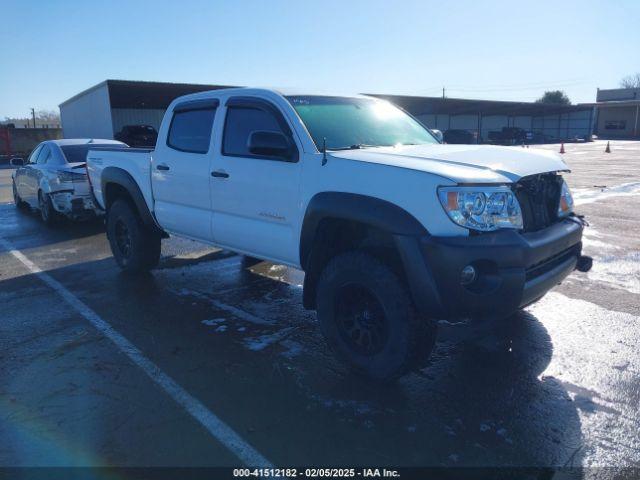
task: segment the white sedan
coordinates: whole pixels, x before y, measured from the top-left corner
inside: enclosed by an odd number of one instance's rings
[[[51,140],[40,143],[31,153],[26,162],[16,158],[11,162],[19,166],[12,176],[14,202],[18,207],[27,206],[39,210],[43,222],[48,225],[53,225],[62,215],[74,220],[90,218],[98,214],[99,210],[94,203],[86,172],[86,156],[89,149],[102,146],[113,147],[118,145],[128,147],[124,143],[112,140],[94,139],[65,139],[61,140]]]

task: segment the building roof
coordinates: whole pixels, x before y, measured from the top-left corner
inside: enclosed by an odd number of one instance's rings
[[[432,114],[438,114],[461,115],[465,114],[476,115],[480,113],[485,116],[494,115],[527,116],[553,115],[561,113],[566,113],[589,110],[593,107],[589,105],[562,105],[528,102],[522,102],[449,98],[370,94],[373,96],[386,99],[392,102],[415,115]]]
[[[152,82],[113,80],[107,80],[111,107],[116,108],[163,109],[166,109],[175,98],[192,93],[229,88],[233,88],[232,86],[176,83]]]
[[[108,79],[66,100],[59,105],[61,107],[97,89],[106,87],[108,90],[111,108],[166,109],[173,100],[182,95],[225,88],[232,88],[231,86],[217,85],[138,81]]]
[[[619,88],[615,89],[597,89],[597,95],[596,100],[598,103],[605,102],[626,101],[629,100],[640,100],[640,88]]]
[[[594,104],[561,105],[527,102],[502,101],[396,95],[366,94],[372,96],[389,100],[415,115],[436,114],[462,115],[467,114],[526,116],[555,115],[555,114],[589,110]],[[108,79],[94,86],[61,103],[60,107],[98,88],[108,88],[111,108],[162,109],[166,109],[173,100],[179,96],[206,91],[238,87],[223,85],[191,84],[179,83],[119,80]],[[285,89],[273,89],[284,95],[301,92],[290,92]],[[314,93],[302,90],[310,95]]]
[[[631,100],[609,101],[604,101],[587,104],[584,105],[596,106],[600,108],[619,107],[633,107],[640,106],[640,99],[636,100]]]

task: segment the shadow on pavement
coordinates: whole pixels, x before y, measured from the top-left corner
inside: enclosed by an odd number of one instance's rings
[[[581,466],[582,435],[579,415],[565,388],[552,378],[542,375],[552,356],[554,348],[542,321],[523,311],[481,340],[454,344],[440,341],[429,366],[391,386],[372,385],[350,375],[332,356],[316,328],[314,315],[301,309],[301,289],[250,272],[255,263],[251,259],[220,253],[201,262],[171,265],[143,276],[132,277],[119,272],[112,259],[79,263],[47,272],[85,302],[176,381],[221,417],[260,451],[278,465],[339,465],[545,467]],[[95,225],[80,225],[64,232],[68,239],[98,231]],[[104,412],[87,405],[92,417],[99,418]],[[10,280],[0,281],[0,291],[13,288]],[[138,395],[132,387],[131,402]]]
[[[105,231],[103,219],[99,218],[78,222],[74,222],[63,217],[58,224],[48,228],[42,222],[37,211],[26,208],[17,208],[12,204],[1,204],[0,209],[0,236],[10,240],[16,249],[30,249],[87,237],[99,234]]]

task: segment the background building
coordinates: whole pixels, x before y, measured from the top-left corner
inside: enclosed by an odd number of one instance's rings
[[[445,132],[449,130],[464,130],[472,132],[480,144],[490,142],[489,133],[499,131],[504,128],[516,127],[532,133],[537,143],[589,138],[594,119],[593,105],[560,105],[539,103],[428,97],[386,95],[378,96],[393,102],[412,114],[427,126]]]
[[[632,88],[630,89],[598,89],[595,106],[597,107],[597,119],[595,133],[602,138],[616,138],[625,139],[640,138],[640,88]]]
[[[164,113],[173,99],[186,94],[229,87],[214,85],[205,85],[114,80],[107,80],[72,97],[59,105],[63,133],[65,138],[102,138],[111,139],[126,125],[149,125],[158,130]]]
[[[465,133],[469,139],[463,143],[485,143],[496,140],[492,132],[500,132],[503,128],[520,129],[529,133],[529,143],[537,143],[590,138],[595,118],[593,105],[562,105],[535,103],[390,95],[375,95],[394,102],[416,117],[427,126],[445,132],[452,130]],[[166,107],[178,96],[203,91],[230,87],[228,86],[111,80],[107,80],[59,104],[64,137],[112,138],[126,125],[149,125],[158,130]]]

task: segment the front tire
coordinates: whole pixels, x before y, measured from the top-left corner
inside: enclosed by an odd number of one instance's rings
[[[321,329],[329,344],[354,372],[375,381],[392,381],[409,372],[424,366],[435,344],[436,330],[434,323],[418,313],[405,286],[392,269],[376,258],[364,252],[354,251],[341,254],[333,258],[322,271],[317,286],[317,312]]]
[[[17,191],[17,188],[15,184],[15,180],[13,180],[12,183],[12,187],[14,203],[16,207],[17,208],[23,210],[25,209],[27,204],[22,200]]]
[[[161,244],[161,238],[144,225],[138,214],[128,201],[124,199],[117,199],[109,210],[107,218],[107,234],[112,252],[116,261],[122,270],[131,273],[138,273],[147,271],[157,266],[160,258]]]

